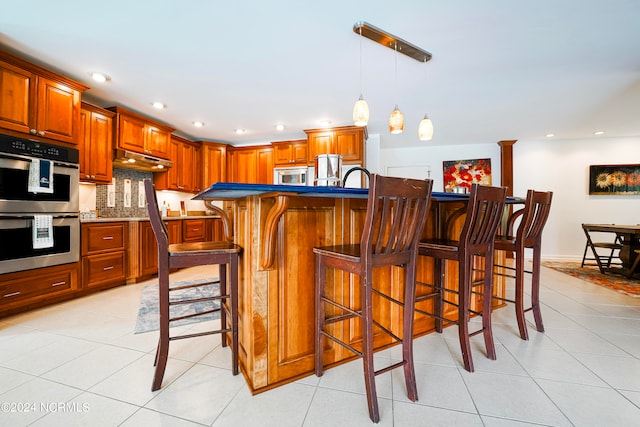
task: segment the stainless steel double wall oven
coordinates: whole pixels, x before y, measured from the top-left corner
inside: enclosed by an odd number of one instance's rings
[[[79,261],[80,243],[78,150],[0,134],[0,274],[74,262]],[[33,159],[48,160],[53,170],[53,193],[29,192],[29,170]],[[34,248],[33,229],[35,215],[52,216],[53,246],[44,248]]]

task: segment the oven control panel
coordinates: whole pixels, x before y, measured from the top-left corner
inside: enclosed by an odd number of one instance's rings
[[[5,135],[0,135],[0,153],[13,154],[37,158],[40,158],[70,163],[78,163],[79,158],[77,149],[63,147],[51,144],[44,143],[37,141]]]

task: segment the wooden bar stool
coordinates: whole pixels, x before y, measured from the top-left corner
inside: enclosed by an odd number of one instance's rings
[[[360,244],[317,247],[313,249],[315,254],[316,314],[315,357],[315,372],[318,377],[323,375],[323,355],[326,341],[323,336],[363,358],[366,392],[371,420],[376,423],[380,420],[376,391],[375,376],[401,366],[403,366],[408,397],[412,401],[418,400],[413,359],[413,310],[415,294],[415,274],[418,242],[427,218],[432,186],[432,180],[418,180],[388,177],[372,174],[368,198],[366,218]],[[351,306],[343,300],[344,295],[333,295],[327,291],[326,268],[337,269],[360,276],[359,306]],[[373,287],[373,268],[384,266],[405,266],[405,277],[403,302],[398,300]],[[402,342],[403,361],[376,371],[374,367],[374,324],[379,332],[387,333],[396,342]],[[399,336],[373,317],[373,293],[402,307],[403,317],[402,330]],[[362,338],[361,343],[348,342],[338,328],[330,330],[324,326],[350,320],[354,318],[360,319]],[[331,310],[326,310],[328,304]]]
[[[515,273],[511,275],[495,271],[494,274],[504,275],[515,279],[515,299],[510,299],[498,297],[493,298],[515,304],[516,317],[521,338],[528,341],[528,334],[524,312],[533,311],[536,328],[539,332],[544,332],[539,297],[541,250],[541,243],[542,233],[550,211],[552,196],[552,192],[540,192],[528,189],[524,208],[513,212],[507,220],[507,234],[497,236],[494,245],[494,249],[515,253],[515,267],[494,264],[495,267],[509,270]],[[524,309],[524,272],[532,274],[531,285],[531,307]],[[532,271],[524,270],[524,257],[526,248],[532,249]],[[515,236],[513,232],[514,222],[520,217],[520,222]]]
[[[160,215],[154,184],[149,179],[145,179],[144,184],[150,221],[157,244],[158,254],[158,266],[160,325],[159,338],[154,366],[156,367],[151,391],[160,390],[166,366],[170,341],[221,333],[223,347],[227,346],[227,334],[231,335],[232,365],[233,376],[239,373],[238,364],[238,257],[242,247],[230,242],[205,242],[174,244],[169,244],[167,231]],[[200,283],[177,287],[170,287],[169,270],[173,268],[185,268],[200,265],[219,265],[219,281]],[[170,322],[212,313],[220,311],[220,329],[190,334],[170,336]],[[170,297],[170,293],[186,289],[204,286],[219,282],[219,292],[203,298],[178,300]],[[170,307],[182,304],[188,304],[205,301],[218,301],[220,308],[175,317],[171,317]],[[227,267],[229,271],[229,278],[227,281]]]
[[[436,332],[442,332],[443,322],[457,324],[464,366],[470,373],[474,371],[470,342],[470,337],[483,332],[488,358],[495,360],[496,356],[491,325],[492,282],[494,241],[497,228],[501,221],[506,199],[506,188],[485,186],[473,184],[468,201],[465,221],[458,240],[440,239],[422,240],[418,246],[419,255],[434,257],[434,284],[420,282],[416,284],[431,288],[433,292],[416,298],[416,303],[429,299],[434,299],[434,309],[432,313],[416,307],[416,311],[435,318]],[[458,261],[458,291],[444,287],[443,260]],[[482,312],[471,311],[472,285],[483,285]],[[472,264],[474,255],[484,257],[484,274],[482,280],[474,282],[472,276]],[[470,313],[482,316],[482,328],[474,332],[469,332]],[[446,319],[443,314],[443,304],[449,304],[457,307],[457,320]],[[445,298],[445,293],[452,293],[458,296],[458,302]]]

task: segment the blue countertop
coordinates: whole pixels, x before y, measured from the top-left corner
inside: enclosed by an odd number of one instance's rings
[[[308,197],[362,198],[367,199],[369,189],[333,187],[299,186],[260,184],[232,183],[224,183],[220,182],[212,185],[194,196],[192,200],[231,200],[256,195],[271,193],[288,193]],[[432,192],[432,198],[437,201],[463,201],[468,199],[468,194],[461,194],[438,192]],[[518,198],[512,198],[512,202]]]

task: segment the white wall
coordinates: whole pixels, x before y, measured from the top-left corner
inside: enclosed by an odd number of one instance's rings
[[[554,192],[551,214],[544,231],[542,257],[549,259],[581,259],[585,242],[585,238],[581,227],[582,223],[640,224],[640,195],[608,196],[589,196],[588,191],[589,166],[600,164],[640,164],[640,137],[620,138],[608,138],[598,137],[581,140],[541,140],[519,141],[513,146],[514,158],[514,195],[524,197],[528,188]],[[429,146],[427,141],[425,147],[406,149],[380,149],[381,167],[379,172],[388,175],[421,178],[427,178],[426,166],[430,166],[435,191],[443,191],[442,160],[492,158],[492,185],[500,185],[500,147],[496,144],[445,146]]]
[[[588,194],[589,165],[640,164],[640,137],[622,138],[604,138],[600,137],[580,140],[555,140],[519,141],[513,146],[514,158],[514,195],[525,195],[528,188],[554,192],[551,213],[543,235],[543,258],[556,258],[581,259],[585,242],[585,237],[581,227],[582,223],[640,224],[640,195],[621,195],[605,196]]]

